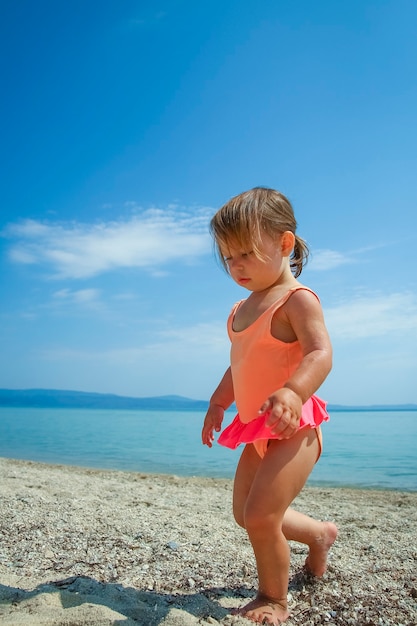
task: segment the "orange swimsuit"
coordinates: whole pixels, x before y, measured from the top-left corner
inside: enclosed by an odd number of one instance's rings
[[[222,432],[218,440],[221,445],[234,449],[241,443],[253,443],[260,456],[264,456],[270,439],[278,439],[265,424],[268,415],[258,413],[260,408],[272,393],[283,386],[298,367],[303,357],[301,347],[298,341],[287,343],[272,337],[271,326],[273,315],[288,299],[296,290],[307,288],[300,285],[290,290],[259,316],[250,326],[239,332],[233,330],[234,315],[243,301],[235,304],[228,319],[227,326],[229,337],[231,341],[231,370],[236,404],[239,412],[232,423]],[[307,427],[315,428],[318,436],[321,450],[321,436],[319,425],[329,419],[324,401],[313,394],[303,406],[299,429]]]

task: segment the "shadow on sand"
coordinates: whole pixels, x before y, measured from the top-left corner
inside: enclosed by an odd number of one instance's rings
[[[192,626],[208,619],[211,624],[218,623],[230,614],[230,610],[221,605],[220,600],[228,598],[228,605],[238,606],[254,596],[254,591],[246,588],[230,589],[225,587],[205,589],[199,592],[167,593],[140,590],[117,583],[100,582],[88,576],[73,576],[65,579],[52,581],[38,585],[34,590],[27,590],[0,584],[0,620],[2,624],[70,624],[74,626],[90,624],[120,626],[161,626]],[[293,577],[290,583],[290,590],[296,591],[309,582],[309,577],[300,572]]]
[[[16,623],[41,623],[42,617],[50,623],[67,623],[72,609],[83,606],[84,618],[78,613],[80,620],[73,621],[76,616],[72,615],[71,624],[111,624],[115,626],[131,626],[139,624],[145,626],[157,626],[164,623],[182,625],[198,623],[198,620],[210,617],[218,622],[230,613],[218,603],[218,599],[227,596],[239,596],[239,591],[223,589],[207,589],[197,593],[177,593],[173,594],[139,590],[116,583],[104,583],[85,576],[74,576],[61,580],[52,581],[40,585],[30,591],[0,584],[0,623],[14,624],[13,615]],[[93,608],[109,608],[110,612],[103,610],[102,618]],[[111,618],[112,612],[118,613],[122,619]],[[52,603],[49,593],[57,597]],[[27,612],[27,622],[21,620]],[[172,612],[172,620],[166,618]]]

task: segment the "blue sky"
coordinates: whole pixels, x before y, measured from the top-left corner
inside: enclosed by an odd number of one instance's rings
[[[415,78],[417,55],[417,4],[411,0],[353,0],[349,2],[293,0],[203,0],[72,2],[13,0],[2,4],[0,30],[2,76],[1,207],[0,249],[2,290],[0,387],[73,389],[136,396],[175,394],[206,400],[227,367],[229,346],[224,324],[232,304],[248,294],[232,283],[216,262],[208,232],[209,217],[230,197],[257,184],[274,187],[285,193],[294,205],[300,233],[309,243],[313,254],[301,280],[319,293],[334,346],[334,369],[319,393],[333,404],[416,403],[417,339],[417,286],[415,252],[417,241],[417,84]]]

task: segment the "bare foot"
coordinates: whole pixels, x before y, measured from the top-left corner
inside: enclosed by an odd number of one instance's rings
[[[317,536],[314,543],[310,544],[309,549],[309,554],[305,562],[305,567],[307,571],[315,576],[320,577],[324,574],[327,568],[327,559],[329,551],[336,539],[338,532],[336,525],[331,522],[322,522],[322,531],[321,535]]]
[[[240,609],[235,609],[231,612],[236,615],[240,615],[256,623],[262,624],[266,624],[274,626],[279,626],[290,616],[287,607],[287,600],[285,597],[282,601],[272,600],[265,596],[258,595],[255,599]]]

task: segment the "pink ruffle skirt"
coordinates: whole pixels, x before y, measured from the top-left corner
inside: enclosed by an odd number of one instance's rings
[[[248,423],[242,423],[238,413],[232,423],[224,429],[219,437],[218,442],[221,445],[235,450],[241,444],[252,443],[259,440],[279,439],[279,437],[271,432],[270,428],[265,425],[268,414],[262,414]],[[312,395],[303,406],[299,429],[307,427],[316,428],[324,421],[329,421],[329,416],[326,409],[327,403],[317,396]]]

